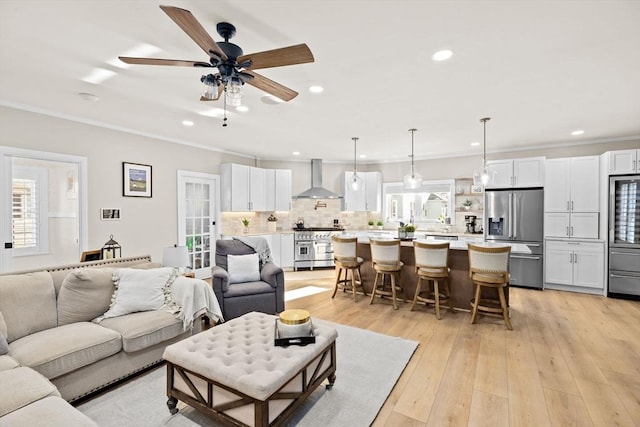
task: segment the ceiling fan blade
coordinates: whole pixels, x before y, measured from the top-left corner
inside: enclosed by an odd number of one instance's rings
[[[141,58],[131,57],[124,57],[120,56],[119,59],[125,63],[129,64],[138,65],[157,65],[174,66],[197,67],[212,67],[212,65],[208,63],[199,61],[177,60],[169,59]]]
[[[210,51],[217,53],[224,60],[228,59],[226,55],[193,15],[192,15],[190,11],[172,6],[161,6],[159,7],[190,37],[209,55]]]
[[[241,56],[237,58],[237,63],[241,63],[247,60],[252,60],[251,70],[291,65],[314,62],[314,58],[312,53],[306,44],[300,44],[292,46],[266,51],[245,55]]]
[[[244,73],[251,75],[254,79],[248,79],[244,82],[279,98],[284,101],[290,101],[298,95],[298,92],[284,86],[261,75],[254,72],[244,70]]]

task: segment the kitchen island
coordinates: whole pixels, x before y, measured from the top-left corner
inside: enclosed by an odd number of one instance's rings
[[[449,282],[451,293],[451,299],[454,309],[470,311],[470,302],[473,298],[475,287],[469,276],[469,267],[467,243],[463,241],[450,241],[450,248],[448,264],[450,269]],[[401,274],[400,282],[406,293],[407,300],[410,302],[413,298],[415,291],[418,277],[415,270],[415,262],[413,242],[404,240],[401,244],[401,260],[404,264]],[[375,271],[372,266],[371,259],[371,250],[368,238],[359,238],[357,246],[357,256],[363,258],[364,262],[361,269],[364,286],[368,293],[372,289],[375,277]],[[530,254],[531,252],[526,245],[516,244],[511,244],[512,253]],[[493,246],[504,246],[504,244],[482,243],[480,245]],[[509,302],[509,290],[507,286],[504,294]],[[437,240],[428,239],[420,241],[435,242],[440,242]],[[484,292],[483,292],[483,296],[494,296]]]

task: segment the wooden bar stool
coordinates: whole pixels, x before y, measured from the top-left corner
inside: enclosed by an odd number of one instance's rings
[[[342,287],[343,291],[349,289],[353,295],[354,301],[356,301],[356,287],[360,286],[365,296],[368,295],[363,285],[361,273],[361,266],[364,262],[361,257],[357,257],[356,253],[357,237],[348,237],[332,236],[334,256],[334,260],[337,273],[334,290],[332,298],[334,298],[339,287]],[[341,277],[344,270],[344,278]],[[351,276],[349,279],[349,271]]]
[[[370,240],[372,264],[376,274],[371,294],[370,304],[372,304],[376,296],[391,296],[394,309],[398,309],[396,301],[397,291],[401,291],[403,295],[403,300],[406,301],[406,296],[404,290],[400,284],[400,273],[404,263],[400,259],[400,240]],[[389,278],[390,284],[389,288],[385,284],[385,278]],[[378,282],[379,277],[381,279],[379,285]]]
[[[440,312],[440,303],[448,302],[449,309],[453,310],[448,280],[450,268],[448,268],[449,242],[441,243],[430,243],[414,241],[414,251],[416,267],[415,266],[418,277],[415,293],[411,307],[411,311],[415,311],[416,305],[419,302],[435,305],[435,313],[438,320],[441,319]],[[421,288],[423,281],[426,281],[426,289]]]
[[[471,324],[475,323],[478,311],[482,312],[502,314],[506,325],[509,330],[513,330],[510,320],[504,290],[509,284],[509,278],[508,265],[511,246],[494,247],[476,246],[478,245],[468,244],[468,251],[470,271],[470,277],[476,287],[475,292],[475,297],[471,302],[472,311],[471,318]],[[497,289],[498,299],[485,298],[481,298],[483,288]]]

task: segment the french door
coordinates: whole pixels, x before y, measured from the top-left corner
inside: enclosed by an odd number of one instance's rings
[[[210,174],[178,170],[177,176],[178,234],[178,246],[187,246],[190,262],[190,266],[195,274],[196,278],[211,278],[211,266],[214,265],[215,241],[219,238],[218,223],[220,214],[219,207],[219,176]]]

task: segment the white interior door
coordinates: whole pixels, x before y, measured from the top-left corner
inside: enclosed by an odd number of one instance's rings
[[[2,241],[0,260],[0,272],[6,272],[79,262],[81,252],[87,248],[87,212],[86,179],[87,173],[86,158],[82,157],[8,147],[0,147],[0,163],[2,167],[0,178],[0,234]]]
[[[177,176],[178,234],[178,245],[187,247],[192,268],[197,278],[211,278],[211,266],[214,265],[215,241],[219,238],[218,223],[220,214],[219,205],[219,176],[215,175],[195,172],[183,171],[178,170]]]

